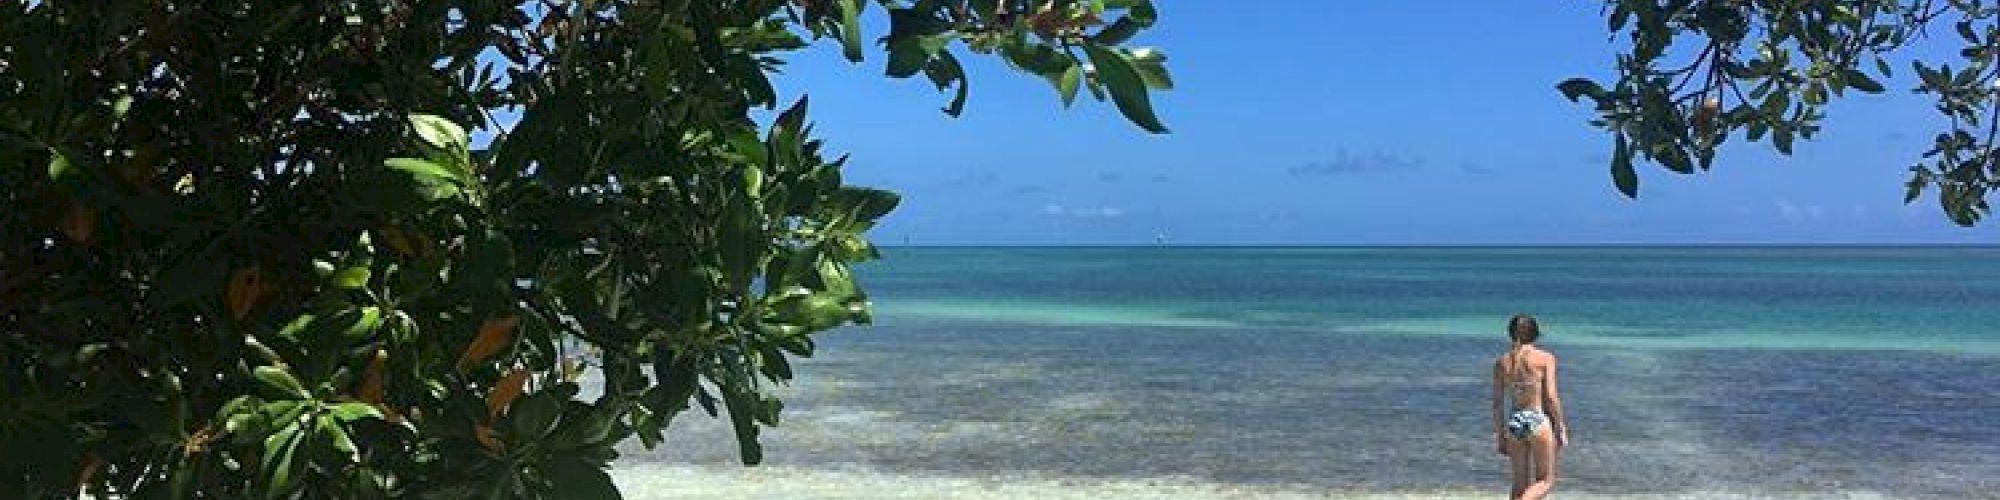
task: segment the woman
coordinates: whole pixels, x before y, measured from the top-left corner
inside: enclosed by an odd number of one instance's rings
[[[1556,479],[1558,451],[1568,444],[1567,426],[1557,387],[1556,357],[1533,344],[1540,335],[1538,324],[1531,315],[1518,314],[1510,318],[1507,329],[1512,342],[1511,348],[1497,359],[1493,367],[1492,400],[1493,419],[1499,453],[1508,457],[1511,463],[1512,487],[1510,499],[1518,500],[1540,500],[1548,495]],[[1511,398],[1512,407],[1503,409],[1504,401]]]

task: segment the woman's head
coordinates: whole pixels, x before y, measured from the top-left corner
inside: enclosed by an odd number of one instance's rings
[[[1510,318],[1507,329],[1509,336],[1514,342],[1523,343],[1532,343],[1536,341],[1540,334],[1538,323],[1532,315],[1524,314],[1516,314]]]

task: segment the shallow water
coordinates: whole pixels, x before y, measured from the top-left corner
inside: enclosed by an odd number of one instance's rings
[[[1522,309],[1543,315],[1549,347],[1560,355],[1575,444],[1564,457],[1564,490],[1608,498],[1825,497],[1998,498],[2000,470],[2000,359],[1995,350],[2000,251],[1983,249],[1207,249],[956,249],[899,251],[863,274],[881,309],[878,325],[823,336],[821,358],[801,362],[783,426],[765,433],[769,471],[737,471],[727,425],[704,418],[683,418],[662,449],[629,453],[618,474],[635,497],[807,498],[1060,498],[1067,489],[1120,498],[1443,498],[1504,490],[1503,460],[1492,452],[1485,378],[1507,314]]]

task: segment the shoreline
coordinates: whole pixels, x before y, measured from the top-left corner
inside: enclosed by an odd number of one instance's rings
[[[1494,498],[1505,494],[1498,485],[1495,490],[1315,491],[1303,486],[1228,484],[1181,476],[1138,478],[1053,477],[1029,475],[970,477],[887,473],[863,469],[842,470],[783,466],[703,466],[650,462],[615,466],[610,473],[628,500],[695,498],[722,500],[779,498],[802,499],[962,499],[966,500],[1009,499],[1062,500],[1108,499],[1211,500],[1234,499],[1294,500],[1434,500]],[[1871,491],[1739,492],[1723,491],[1697,491],[1662,493],[1601,493],[1560,488],[1558,498],[1588,500],[1753,500],[1887,500],[1898,498]]]

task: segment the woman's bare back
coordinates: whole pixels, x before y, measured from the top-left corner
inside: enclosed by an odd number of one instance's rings
[[[1517,410],[1525,409],[1539,411],[1543,410],[1546,391],[1547,374],[1555,361],[1553,355],[1531,345],[1525,345],[1505,352],[1495,360],[1495,373],[1507,390],[1507,394],[1512,401],[1511,408]]]

